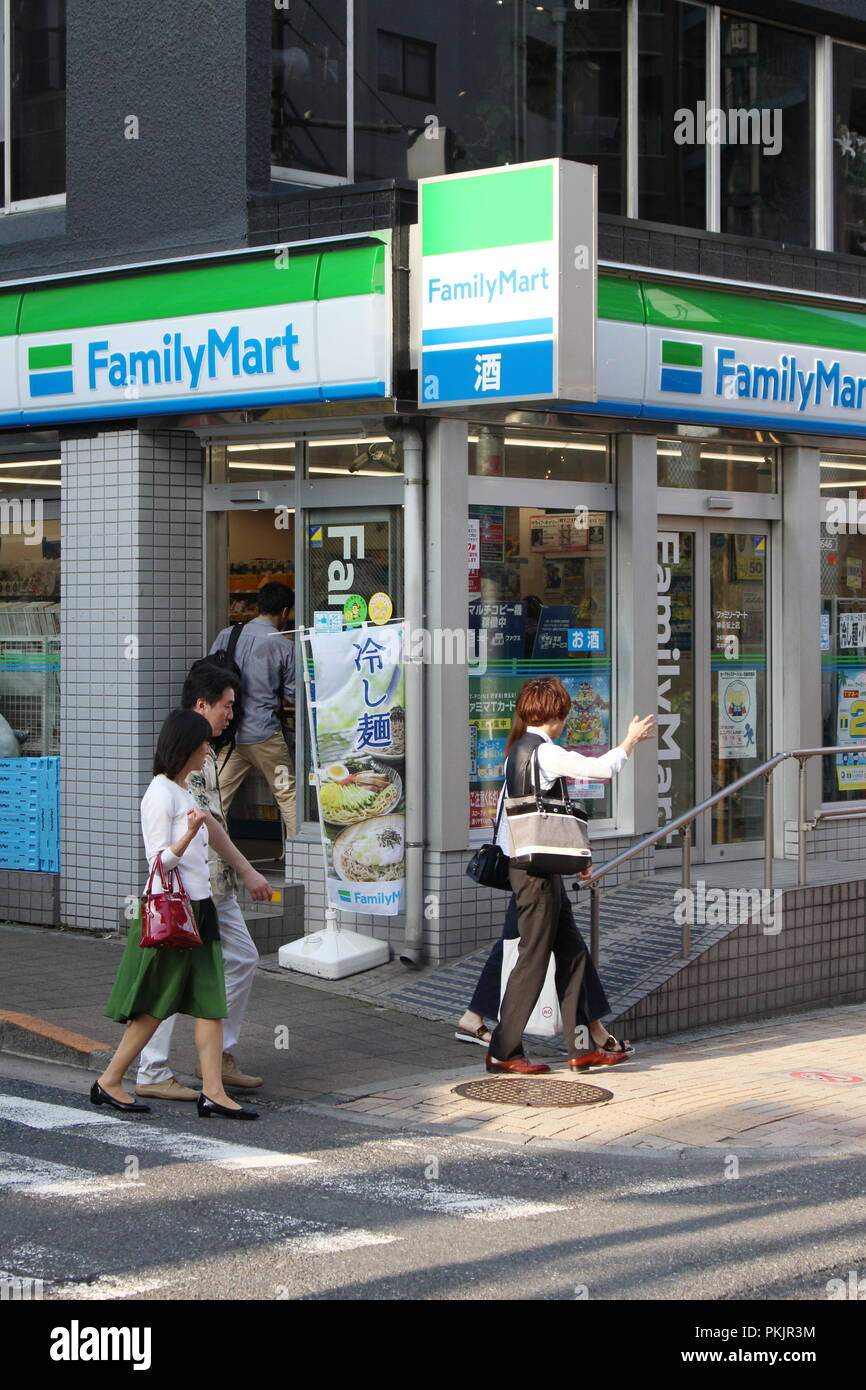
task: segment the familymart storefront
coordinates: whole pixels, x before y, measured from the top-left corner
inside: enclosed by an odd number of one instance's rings
[[[261,583],[280,578],[295,589],[297,626],[355,621],[350,602],[378,600],[430,640],[408,681],[402,736],[407,898],[397,916],[344,913],[346,923],[437,960],[469,952],[499,932],[505,901],[464,878],[470,846],[487,838],[515,692],[530,673],[558,673],[573,696],[566,741],[591,755],[619,740],[632,711],[659,711],[659,756],[645,746],[615,784],[580,787],[591,811],[597,857],[605,859],[780,749],[857,740],[866,692],[866,597],[862,532],[825,508],[827,499],[865,499],[863,312],[853,305],[603,265],[592,271],[597,329],[592,399],[516,400],[491,368],[474,374],[459,402],[424,400],[405,394],[427,344],[399,312],[390,235],[384,234],[6,287],[0,295],[2,498],[42,509],[40,552],[5,530],[0,547],[0,709],[23,755],[61,758],[60,871],[6,858],[0,865],[0,909],[10,919],[115,928],[142,885],[138,810],[158,729],[189,667],[227,622],[252,615]],[[260,860],[284,859],[287,884],[303,885],[305,930],[323,925],[327,894],[301,684],[291,748],[298,784],[298,832],[285,843],[268,786],[249,777],[232,808],[233,833]],[[761,790],[725,803],[724,816],[704,819],[696,860],[756,856],[764,852]],[[829,761],[810,787],[809,805],[862,798],[866,768]],[[53,671],[16,670],[35,623],[56,623]],[[775,853],[782,854],[796,814],[793,786],[779,783]],[[495,358],[502,324],[526,323],[515,315],[485,320],[485,338],[458,342]],[[849,829],[846,849],[825,832],[821,853],[859,854]],[[55,743],[34,741],[43,724]],[[655,860],[679,855],[674,841]]]

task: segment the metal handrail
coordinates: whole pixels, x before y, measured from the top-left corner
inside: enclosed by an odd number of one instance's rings
[[[772,775],[778,764],[795,757],[799,763],[798,786],[798,887],[806,884],[806,834],[823,816],[819,812],[811,824],[806,818],[806,762],[812,758],[855,752],[866,753],[866,745],[849,744],[844,746],[792,750],[778,754],[658,829],[601,866],[586,879],[576,881],[575,887],[590,890],[591,953],[593,960],[598,964],[600,935],[600,897],[599,880],[643,851],[681,830],[683,835],[683,888],[690,889],[691,875],[692,823],[698,816],[761,776],[766,779],[764,814],[764,889],[772,892],[773,880],[773,794]],[[682,957],[687,960],[691,951],[690,925],[687,920],[682,923]]]

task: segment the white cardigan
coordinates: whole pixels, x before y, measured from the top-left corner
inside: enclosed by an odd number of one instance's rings
[[[211,897],[208,859],[208,833],[206,825],[202,826],[180,859],[171,852],[170,846],[182,838],[188,829],[187,813],[195,804],[190,793],[162,773],[153,778],[141,802],[141,824],[149,870],[153,868],[157,853],[162,852],[162,862],[166,871],[177,866],[184,886],[191,900],[200,901]],[[159,881],[158,873],[155,882]]]

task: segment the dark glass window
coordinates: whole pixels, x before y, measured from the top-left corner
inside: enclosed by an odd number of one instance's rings
[[[11,200],[19,201],[61,194],[65,191],[65,0],[12,0],[10,11],[10,34],[4,57],[10,94],[11,134]],[[0,138],[5,142],[5,133],[0,124]]]
[[[718,134],[709,128],[711,113],[707,113],[706,134],[718,139],[721,149],[721,199],[723,232],[805,246],[811,244],[813,195],[812,80],[813,42],[809,37],[723,13],[721,17],[721,115]]]
[[[420,100],[435,101],[435,69],[436,45],[380,30],[378,36],[379,63],[378,82],[379,90]]]
[[[596,0],[584,11],[567,5],[543,6],[524,0],[443,0],[436,5],[407,0],[399,7],[390,0],[356,0],[355,152],[357,178],[420,177],[558,156],[599,166],[599,208],[606,212],[625,212],[625,42],[626,0]],[[396,22],[412,28],[412,39],[402,38],[392,27]]]
[[[866,255],[866,50],[835,44],[833,51],[834,89],[834,175],[835,249],[849,254]]]
[[[289,9],[273,11],[272,161],[275,166],[303,170],[322,175],[346,177],[346,0],[293,0]]]
[[[640,0],[639,21],[639,216],[648,220],[697,227],[706,226],[706,145],[694,142],[680,143],[676,137],[683,112],[698,112],[697,102],[706,99],[706,9],[674,0]]]

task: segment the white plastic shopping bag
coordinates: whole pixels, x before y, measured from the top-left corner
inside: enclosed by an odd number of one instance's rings
[[[551,953],[544,985],[538,1000],[525,1028],[525,1033],[539,1037],[553,1037],[562,1032],[562,1022],[555,982],[555,960]],[[508,978],[516,963],[519,945],[519,938],[506,938],[503,942],[503,955],[500,994],[500,1002],[505,993]]]

